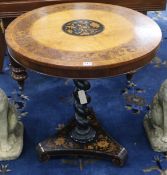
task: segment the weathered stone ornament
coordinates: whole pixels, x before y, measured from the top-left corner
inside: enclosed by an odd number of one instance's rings
[[[155,96],[151,105],[151,108],[149,114],[146,115],[144,121],[144,125],[148,138],[153,149],[154,150],[160,152],[166,152],[167,150],[167,79],[161,86],[160,90],[159,91]]]
[[[23,145],[23,125],[18,119],[15,108],[8,102],[8,99],[4,92],[0,89],[0,160],[10,160],[15,159],[19,157],[22,151]]]

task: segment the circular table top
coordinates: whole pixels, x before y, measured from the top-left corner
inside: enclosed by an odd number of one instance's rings
[[[8,27],[6,31],[6,39],[10,55],[21,64],[26,67],[49,75],[72,78],[95,78],[112,76],[129,72],[143,66],[153,58],[160,43],[162,35],[159,26],[150,18],[136,11],[123,7],[99,3],[64,3],[64,4],[49,6],[37,9],[22,15],[12,22]]]

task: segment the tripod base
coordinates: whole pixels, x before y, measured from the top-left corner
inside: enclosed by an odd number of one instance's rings
[[[115,165],[121,166],[124,164],[127,157],[127,152],[124,147],[123,147],[117,143],[117,142],[107,135],[105,131],[101,128],[99,123],[97,121],[95,115],[92,114],[89,118],[91,127],[96,131],[96,136],[93,141],[86,143],[79,143],[73,140],[70,135],[71,132],[76,125],[76,123],[75,119],[73,120],[53,137],[38,144],[37,149],[38,154],[41,161],[44,161],[49,159],[53,157],[68,156],[88,157],[93,158],[102,158],[111,160]]]

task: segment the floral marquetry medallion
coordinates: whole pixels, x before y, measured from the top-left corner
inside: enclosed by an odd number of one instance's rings
[[[80,20],[75,20],[65,23],[62,28],[64,32],[71,35],[82,36],[86,36],[95,35],[100,33],[103,32],[104,28],[104,26],[100,23],[96,21],[85,19],[78,19]]]

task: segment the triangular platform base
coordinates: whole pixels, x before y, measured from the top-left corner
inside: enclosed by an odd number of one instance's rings
[[[49,159],[53,157],[68,156],[81,157],[100,158],[108,159],[112,161],[116,165],[120,166],[124,165],[125,161],[127,157],[127,152],[125,148],[118,144],[115,140],[110,137],[106,133],[101,127],[99,123],[97,122],[96,117],[92,115],[89,120],[91,125],[94,129],[96,132],[96,138],[92,141],[88,143],[84,144],[78,143],[72,140],[73,139],[69,136],[72,130],[76,125],[76,121],[74,120],[72,121],[66,126],[61,130],[55,136],[44,141],[38,144],[37,149],[38,154],[41,161],[44,161]]]

